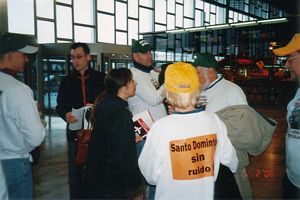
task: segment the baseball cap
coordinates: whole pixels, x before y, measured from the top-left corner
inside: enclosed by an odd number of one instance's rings
[[[185,93],[192,92],[196,90],[199,90],[199,81],[197,71],[191,64],[182,62],[178,62],[174,64],[170,64],[167,68],[165,74],[165,86],[168,91],[178,93]]]
[[[211,68],[216,68],[218,67],[218,63],[215,58],[211,53],[205,52],[207,53],[202,53],[196,52],[193,56],[194,60],[193,64],[195,64],[193,65],[197,67],[199,66],[208,68],[213,67]]]
[[[23,53],[30,54],[36,53],[38,49],[38,47],[33,47],[35,46],[27,45],[24,41],[24,37],[22,40],[21,36],[17,36],[13,34],[7,33],[2,33],[0,36],[0,54],[3,54],[14,51],[19,51]]]
[[[136,40],[133,39],[132,42],[132,48],[131,46],[132,53],[136,53],[139,52],[144,54],[145,53],[152,50],[152,46],[145,40],[144,39]]]
[[[278,56],[285,56],[295,52],[299,50],[300,50],[300,33],[296,33],[290,41],[285,47],[279,48],[273,50],[274,54]]]

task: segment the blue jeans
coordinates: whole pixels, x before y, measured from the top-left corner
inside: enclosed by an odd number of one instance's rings
[[[24,159],[20,159],[12,159],[2,160],[2,165],[3,169],[6,179],[8,189],[9,199],[33,199],[33,184],[32,171],[31,164],[28,158]]]
[[[155,196],[156,186],[152,185],[150,185],[148,184],[147,192],[148,194],[148,200],[153,200]],[[137,154],[138,158],[140,155],[142,150],[145,143],[145,140],[142,140],[140,143],[136,144]]]

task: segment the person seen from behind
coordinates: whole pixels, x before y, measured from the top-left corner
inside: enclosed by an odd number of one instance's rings
[[[149,184],[156,185],[155,199],[206,199],[214,199],[214,182],[218,175],[220,163],[230,168],[232,172],[236,171],[238,162],[235,150],[227,136],[227,131],[225,125],[215,114],[195,108],[200,94],[201,87],[196,69],[191,64],[180,62],[167,66],[165,74],[166,100],[174,109],[174,113],[156,121],[151,128],[148,134],[145,144],[138,161],[142,173]]]
[[[86,164],[85,177],[86,198],[93,199],[143,199],[144,188],[144,181],[138,166],[137,159],[137,155],[135,143],[135,136],[132,118],[132,115],[128,108],[128,98],[135,95],[136,87],[136,83],[130,70],[126,68],[111,69],[105,77],[105,92],[98,96],[94,104],[93,125],[92,135]]]

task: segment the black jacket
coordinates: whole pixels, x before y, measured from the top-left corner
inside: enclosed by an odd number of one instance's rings
[[[128,108],[128,103],[115,95],[107,94],[102,101],[96,108],[95,123],[93,131],[87,160],[85,177],[87,192],[87,198],[132,198],[143,190],[143,181],[141,173],[138,167],[136,148],[135,140],[135,136],[132,119],[132,115]]]
[[[81,75],[75,70],[68,75],[62,79],[58,92],[56,110],[58,114],[62,119],[66,120],[65,117],[66,113],[71,111],[73,107],[77,109],[84,106],[82,87]],[[85,83],[85,87],[86,103],[90,103],[93,104],[96,98],[104,89],[104,81],[105,73],[101,72],[88,68],[85,72],[84,76],[86,76]]]

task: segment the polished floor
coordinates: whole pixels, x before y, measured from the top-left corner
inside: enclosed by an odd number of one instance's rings
[[[65,131],[65,123],[57,117],[46,118],[48,125],[51,124],[51,128],[47,127],[47,137],[42,147],[41,156],[38,165],[34,166],[33,170],[34,178],[34,193],[35,199],[52,200],[68,199],[67,160],[66,154],[67,154]],[[284,173],[285,163],[284,141],[284,137],[287,125],[285,119],[286,114],[284,109],[276,108],[278,109],[263,108],[257,109],[268,116],[273,118],[278,122],[278,126],[273,136],[272,142],[266,151],[261,156],[251,156],[250,160],[250,164],[247,169],[253,190],[255,200],[256,199],[279,199],[281,191],[281,181]]]

